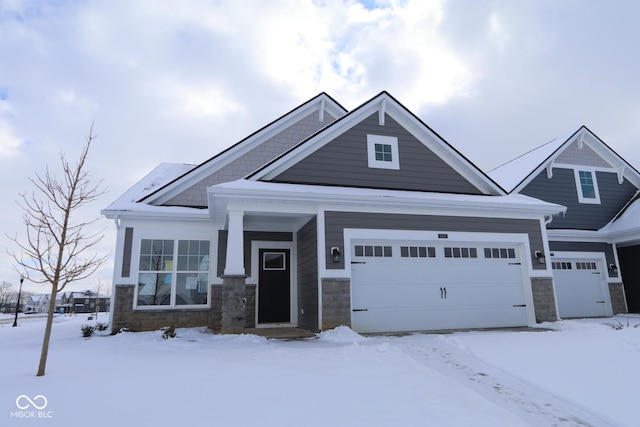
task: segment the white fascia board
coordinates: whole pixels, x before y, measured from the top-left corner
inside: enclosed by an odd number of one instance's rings
[[[551,229],[547,231],[548,239],[551,241],[560,241],[583,242],[594,242],[609,243],[609,234],[598,231],[571,229]]]
[[[622,244],[630,242],[635,242],[640,241],[640,228],[629,229],[629,230],[614,232],[608,234],[609,238],[608,237],[608,242],[618,244]]]
[[[299,185],[295,185],[296,191],[285,191],[290,184],[279,184],[252,182],[252,188],[228,187],[215,186],[209,188],[210,200],[215,204],[210,206],[211,211],[217,210],[220,203],[239,202],[249,202],[257,209],[273,209],[273,212],[283,211],[287,205],[299,205],[318,206],[334,206],[336,210],[345,210],[362,211],[366,209],[377,212],[410,212],[423,211],[428,214],[443,214],[455,216],[482,216],[538,219],[543,216],[557,215],[565,211],[564,206],[539,201],[522,195],[508,196],[472,196],[431,193],[420,193],[367,190],[358,190]]]
[[[300,106],[267,127],[230,147],[213,158],[208,160],[209,164],[203,167],[198,166],[155,196],[147,202],[161,204],[181,193],[195,183],[205,178],[225,166],[238,159],[261,144],[266,140],[270,139],[313,111],[320,109],[323,103],[324,111],[339,119],[347,112],[337,104],[329,97],[323,94],[313,102],[309,102]]]
[[[180,207],[144,205],[145,209],[135,210],[102,210],[100,213],[109,219],[151,219],[170,220],[211,221],[211,217],[208,209],[200,209]]]
[[[298,148],[293,150],[252,177],[253,180],[270,180],[282,173],[299,161],[326,145],[345,132],[379,110],[384,104],[386,113],[400,124],[423,144],[437,155],[450,166],[478,188],[488,194],[499,195],[506,194],[504,190],[470,162],[450,146],[386,93],[383,93],[351,113],[342,120],[319,134]]]

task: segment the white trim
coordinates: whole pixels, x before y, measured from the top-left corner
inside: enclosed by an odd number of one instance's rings
[[[326,276],[326,257],[325,253],[326,243],[325,234],[326,230],[325,225],[325,211],[319,207],[316,212],[317,230],[317,267],[318,275],[317,279],[318,299],[318,329],[322,331],[322,325],[323,317],[322,310],[323,306],[322,289],[322,278]]]
[[[255,303],[255,320],[257,328],[264,327],[292,327],[297,326],[298,322],[297,313],[297,282],[295,279],[297,276],[297,259],[296,255],[297,243],[294,241],[261,241],[255,240],[251,242],[251,276],[247,277],[246,284],[252,284],[256,286]],[[259,251],[262,249],[288,249],[290,252],[289,262],[290,278],[290,323],[276,324],[272,323],[262,324],[258,324],[259,290],[259,274],[260,262]]]
[[[574,173],[574,177],[576,185],[576,189],[579,202],[583,204],[601,204],[600,196],[597,179],[596,170],[591,167],[584,167],[578,166],[573,169]],[[589,198],[583,195],[583,190],[580,176],[580,172],[589,173],[593,182],[594,192],[595,198]]]
[[[243,211],[230,211],[227,213],[228,217],[228,232],[227,239],[226,262],[224,270],[224,275],[236,275],[240,276],[245,275],[244,260],[243,235],[244,227],[243,223],[244,213]]]
[[[397,137],[367,134],[367,144],[368,168],[389,169],[400,170],[399,162],[398,141]],[[379,144],[385,146],[389,146],[391,149],[391,161],[379,160],[376,159],[376,151],[375,146]]]
[[[343,206],[339,209],[350,209],[359,210],[372,208],[384,212],[384,208],[390,208],[389,212],[425,212],[432,215],[439,214],[447,214],[455,216],[462,216],[524,218],[538,219],[542,216],[555,215],[566,211],[565,207],[517,194],[504,196],[465,195],[388,190],[346,188],[239,180],[208,188],[213,202],[212,211],[219,212],[223,211],[223,205],[232,201],[241,200],[234,205],[236,209],[252,210],[241,206],[260,206],[259,211],[264,211],[271,204],[274,211],[285,209],[298,209],[302,212],[307,204],[307,212],[311,211],[313,206],[324,205]],[[286,204],[291,206],[287,208],[282,207]]]

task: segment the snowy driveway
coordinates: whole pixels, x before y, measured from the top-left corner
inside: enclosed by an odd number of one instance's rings
[[[533,332],[470,332],[445,335],[417,334],[400,337],[362,337],[345,328],[325,332],[316,339],[297,341],[268,340],[254,336],[220,336],[199,328],[178,330],[178,338],[163,341],[158,332],[122,334],[85,339],[80,336],[80,324],[88,323],[85,316],[56,318],[46,377],[34,377],[44,325],[43,319],[22,319],[17,329],[0,323],[0,425],[89,425],[93,427],[138,424],[161,426],[187,425],[198,426],[386,426],[409,425],[455,426],[582,426],[632,426],[636,421],[634,392],[638,377],[637,363],[640,347],[640,316],[618,317],[625,327],[618,330],[604,324],[615,320],[567,321],[544,325],[557,331]],[[46,417],[21,417],[15,403],[19,396],[47,398]]]

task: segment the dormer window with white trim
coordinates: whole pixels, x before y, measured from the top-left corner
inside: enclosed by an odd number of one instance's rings
[[[376,135],[367,135],[368,167],[373,168],[392,169],[399,170],[398,141],[396,137]]]
[[[574,171],[579,202],[589,204],[600,204],[600,199],[596,176],[596,172],[593,170],[581,170],[575,169]]]

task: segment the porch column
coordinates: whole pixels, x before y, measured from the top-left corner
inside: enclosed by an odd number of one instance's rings
[[[228,214],[228,231],[227,242],[226,263],[224,271],[224,275],[245,276],[244,259],[243,228],[243,220],[244,212],[240,211],[230,211]]]
[[[245,327],[246,317],[245,309],[246,303],[246,289],[244,261],[243,222],[244,211],[230,211],[228,214],[228,227],[226,261],[223,277],[221,333],[242,333]]]

